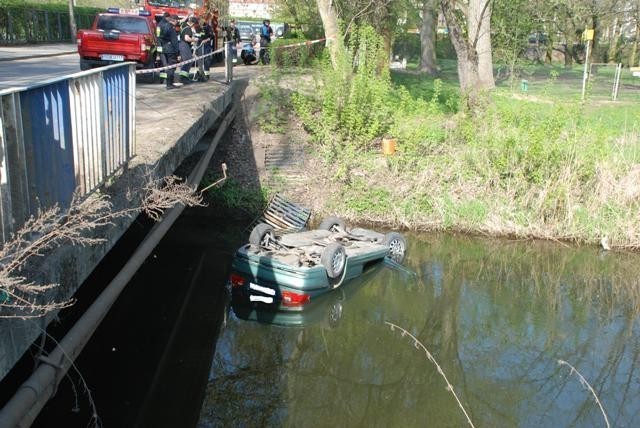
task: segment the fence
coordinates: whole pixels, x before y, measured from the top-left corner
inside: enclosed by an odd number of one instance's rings
[[[135,64],[118,64],[53,80],[29,87],[0,91],[0,237],[4,243],[31,215],[36,215],[40,209],[55,205],[68,206],[75,191],[84,196],[94,190],[135,154]]]
[[[71,41],[75,39],[75,35],[70,35],[69,18],[69,13],[19,8],[2,8],[0,11],[0,43],[8,44],[12,43],[39,42]],[[89,28],[93,21],[95,14],[76,14],[75,17],[77,28]]]

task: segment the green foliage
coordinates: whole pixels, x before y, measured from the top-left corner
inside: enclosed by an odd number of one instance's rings
[[[276,39],[272,44],[270,48],[270,56],[273,64],[280,68],[299,67],[306,67],[312,65],[322,54],[324,47],[322,43],[316,43],[312,44],[308,43],[306,39],[296,33],[286,38],[280,39]],[[299,44],[298,46],[289,46]]]
[[[348,210],[356,214],[361,215],[365,214],[367,215],[386,214],[392,210],[393,205],[393,195],[389,189],[377,186],[371,186],[366,180],[360,179],[356,179],[344,188],[344,192],[342,196],[343,203]]]
[[[16,0],[0,0],[0,41],[17,42],[38,42],[72,40],[76,35],[69,35],[69,12],[67,3],[50,3],[24,2]],[[104,10],[103,8],[85,7],[74,7],[76,24],[78,29],[91,27],[95,14]]]
[[[277,85],[267,83],[260,86],[259,102],[257,105],[257,115],[256,120],[261,129],[266,133],[285,134],[290,111],[289,104],[289,96],[287,91]]]
[[[392,50],[394,54],[407,59],[407,61],[420,61],[421,51],[420,38],[419,34],[409,33],[404,32],[398,35],[394,40]]]
[[[392,87],[388,72],[380,69],[384,62],[384,54],[381,38],[372,27],[365,26],[354,31],[350,38],[348,55],[340,59],[340,65],[335,69],[325,64],[321,77],[323,84],[322,92],[311,95],[296,94],[292,99],[296,111],[307,128],[313,132],[318,140],[328,144],[334,144],[338,142],[347,142],[363,149],[372,139],[384,134],[389,128],[392,107],[388,101],[392,91]]]
[[[262,211],[265,205],[265,201],[268,200],[267,189],[252,189],[240,183],[232,178],[228,178],[223,185],[214,187],[207,192],[207,200],[222,204],[222,208],[232,211],[241,211],[251,215],[256,215]],[[204,179],[203,185],[208,185],[208,179]]]

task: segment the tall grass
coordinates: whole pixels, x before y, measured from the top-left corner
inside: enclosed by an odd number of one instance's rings
[[[299,87],[290,98],[296,114],[313,137],[315,151],[324,162],[323,167],[313,171],[313,179],[333,183],[325,193],[327,209],[351,220],[376,222],[416,229],[461,231],[494,235],[555,239],[596,243],[606,236],[613,248],[640,248],[640,111],[635,103],[588,99],[581,103],[579,86],[575,85],[579,71],[550,67],[523,68],[529,81],[528,93],[509,86],[506,80],[498,82],[498,88],[487,96],[487,109],[471,117],[458,108],[460,100],[453,61],[442,61],[442,74],[436,79],[410,72],[389,74],[377,68],[380,44],[374,31],[362,27],[352,39],[350,47],[338,70],[326,66],[315,71],[312,87]],[[398,142],[396,155],[385,157],[380,152],[380,139],[384,137],[396,137]],[[638,89],[626,88],[628,99],[640,98],[640,82]]]

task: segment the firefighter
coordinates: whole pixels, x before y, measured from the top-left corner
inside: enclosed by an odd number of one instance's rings
[[[193,59],[192,50],[192,45],[196,40],[193,29],[194,26],[197,21],[197,17],[190,17],[182,29],[180,35],[180,40],[179,44],[181,60],[186,61]],[[184,83],[193,83],[189,78],[189,71],[193,63],[187,63],[182,66],[180,72],[181,81]]]
[[[176,16],[171,16],[167,13],[165,13],[159,25],[159,34],[158,38],[162,49],[162,56],[164,56],[164,62],[169,66],[178,63],[177,58],[179,51],[179,45],[175,27],[178,17]],[[166,89],[174,89],[182,85],[173,83],[175,68],[171,68],[167,70],[166,85]]]
[[[214,36],[213,29],[207,20],[203,19],[201,22],[201,30],[202,38],[203,54],[205,55],[209,54],[213,51],[212,44],[214,40]],[[209,81],[210,73],[210,67],[212,60],[212,56],[210,55],[204,59],[204,79]]]

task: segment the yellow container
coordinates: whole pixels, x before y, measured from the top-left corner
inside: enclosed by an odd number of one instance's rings
[[[383,138],[382,141],[382,150],[384,155],[392,155],[395,153],[396,149],[396,139],[394,138]]]

